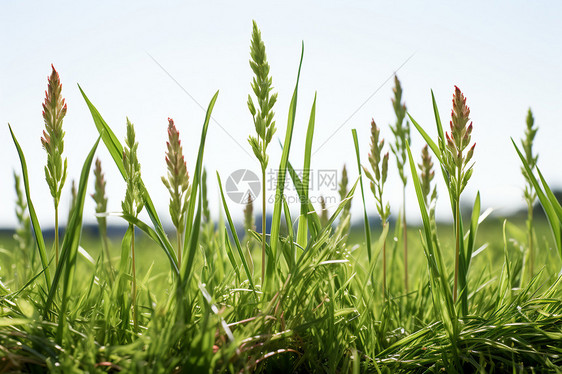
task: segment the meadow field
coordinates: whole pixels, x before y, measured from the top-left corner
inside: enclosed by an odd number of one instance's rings
[[[198,372],[323,373],[521,373],[562,372],[562,208],[540,171],[533,143],[537,130],[531,110],[521,121],[521,138],[513,140],[513,155],[521,161],[521,206],[528,208],[521,216],[500,218],[482,207],[479,194],[469,200],[462,194],[471,181],[478,139],[473,139],[468,98],[451,83],[452,107],[439,109],[433,97],[434,127],[425,129],[403,105],[401,81],[395,76],[391,101],[397,120],[382,133],[392,135],[384,140],[375,121],[364,124],[371,129],[371,139],[359,139],[355,130],[346,135],[354,140],[357,164],[345,166],[360,176],[353,181],[342,170],[337,204],[328,210],[322,202],[313,205],[310,175],[315,127],[316,99],[297,134],[307,134],[304,150],[290,146],[295,135],[301,57],[287,119],[276,117],[274,110],[277,99],[261,33],[254,22],[250,50],[250,66],[254,75],[247,104],[255,129],[249,134],[248,145],[260,166],[261,196],[244,195],[248,204],[234,204],[224,191],[227,176],[205,170],[205,145],[214,140],[206,137],[219,91],[210,100],[200,131],[200,144],[195,165],[186,165],[182,137],[173,120],[169,119],[164,184],[170,195],[169,207],[155,207],[143,181],[134,124],[127,119],[125,139],[118,139],[112,128],[103,118],[103,110],[80,88],[100,137],[83,141],[90,150],[73,190],[70,212],[58,210],[67,174],[63,121],[67,107],[61,91],[61,73],[52,66],[43,105],[45,126],[41,139],[46,156],[45,177],[53,199],[53,237],[45,235],[40,226],[29,189],[28,162],[17,138],[24,135],[15,122],[8,126],[22,168],[14,173],[17,230],[0,238],[0,373],[32,372],[77,373],[193,373]],[[104,167],[96,158],[97,149],[106,148],[126,185],[121,204],[122,235],[108,234]],[[415,188],[417,201],[407,201],[407,210],[419,213],[421,226],[409,225],[401,207],[389,207],[385,192],[388,173],[398,173],[403,187]],[[266,171],[273,166],[278,171],[273,210],[266,211]],[[215,220],[209,209],[208,185],[219,183],[222,214]],[[435,205],[438,198],[450,203],[451,215],[446,223],[436,220]],[[412,154],[409,145],[414,132],[427,143],[420,154]],[[291,205],[285,197],[286,182],[298,192],[299,203]],[[269,153],[279,136],[282,149],[281,159],[269,159]],[[97,233],[84,232],[84,217],[97,219]],[[96,201],[96,212],[83,209],[86,198]],[[233,220],[233,210],[244,210],[244,223]],[[361,216],[352,217],[350,204],[363,207]],[[172,226],[165,226],[158,212],[168,212]],[[376,201],[376,211],[367,210],[366,200]]]

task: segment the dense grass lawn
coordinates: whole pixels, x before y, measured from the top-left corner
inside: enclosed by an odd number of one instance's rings
[[[450,124],[445,131],[434,100],[438,139],[432,139],[406,112],[399,79],[395,78],[392,102],[397,121],[391,128],[394,139],[383,142],[380,128],[372,121],[370,143],[360,141],[352,131],[358,164],[351,166],[361,177],[350,181],[344,168],[339,183],[339,202],[328,212],[323,201],[318,207],[311,204],[309,182],[316,107],[312,105],[304,150],[291,148],[297,101],[298,77],[291,102],[285,135],[277,133],[273,109],[276,101],[261,33],[254,22],[250,63],[254,76],[247,106],[255,126],[248,143],[261,167],[263,192],[267,167],[278,167],[277,187],[269,232],[257,231],[254,211],[266,211],[265,194],[244,205],[244,224],[233,223],[230,209],[242,209],[225,197],[221,175],[207,175],[203,166],[206,135],[218,93],[211,98],[203,124],[196,163],[187,170],[178,130],[169,118],[164,183],[170,194],[170,206],[156,208],[142,180],[134,124],[126,120],[127,136],[121,143],[87,95],[82,93],[100,137],[83,146],[92,147],[73,192],[70,212],[60,212],[58,205],[67,174],[62,125],[66,111],[59,74],[53,66],[43,106],[45,125],[42,141],[46,156],[45,177],[53,198],[53,238],[41,232],[29,190],[25,151],[19,147],[17,126],[9,129],[22,166],[16,178],[16,232],[0,238],[0,372],[112,373],[123,372],[156,373],[243,372],[395,373],[458,372],[503,373],[560,372],[562,363],[561,207],[537,167],[532,145],[536,130],[530,110],[523,140],[517,148],[523,168],[527,215],[507,220],[489,216],[480,204],[480,195],[468,197],[462,194],[472,175],[474,147],[467,100],[457,86],[454,90]],[[120,217],[125,226],[120,236],[107,236],[105,179],[100,160],[94,161],[96,150],[105,146],[126,182]],[[417,201],[408,202],[407,211],[420,213],[421,227],[409,227],[397,209],[391,212],[386,201],[385,186],[388,173],[400,174],[401,188],[415,188]],[[221,218],[211,220],[206,185],[218,180],[222,205]],[[435,222],[436,183],[440,183],[440,197],[452,207],[450,224]],[[420,157],[409,151],[411,123],[427,143]],[[281,160],[270,160],[267,150],[276,133],[284,141]],[[290,207],[284,197],[285,180],[299,193],[300,202]],[[99,236],[83,229],[83,217],[97,217]],[[84,200],[90,196],[96,201],[96,212],[84,212]],[[173,226],[164,230],[158,212],[168,212]],[[350,203],[361,207],[362,214],[351,222]],[[532,215],[538,198],[547,218]],[[288,160],[304,159],[300,175]],[[376,201],[376,211],[367,211],[365,200]],[[65,231],[59,236],[59,222],[65,222]]]

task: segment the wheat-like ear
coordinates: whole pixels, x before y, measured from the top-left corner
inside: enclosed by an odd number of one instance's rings
[[[67,173],[67,159],[62,160],[62,155],[64,148],[64,132],[62,128],[63,120],[67,111],[67,106],[64,99],[61,94],[62,86],[58,73],[52,65],[52,72],[48,80],[48,87],[45,93],[45,100],[43,104],[43,115],[45,126],[41,140],[43,147],[47,154],[47,164],[45,168],[45,176],[50,189],[51,194],[54,199],[55,207],[59,204],[61,191],[64,185]]]
[[[139,214],[143,207],[143,201],[141,189],[141,168],[137,156],[138,144],[135,139],[135,133],[134,126],[127,117],[127,132],[125,144],[126,145],[123,151],[123,161],[125,172],[126,184],[127,184],[125,197],[122,206],[123,213],[131,215],[136,217]]]
[[[105,213],[107,209],[107,203],[108,199],[106,193],[106,183],[105,176],[102,170],[101,163],[99,157],[95,162],[94,175],[95,178],[94,193],[90,194],[96,205],[95,209],[96,213]],[[98,223],[105,222],[106,218],[102,216],[96,216]]]
[[[244,215],[244,227],[246,231],[246,235],[247,234],[249,230],[255,230],[255,227],[253,211],[253,201],[250,194],[248,194],[248,198],[246,202],[244,210],[243,209]]]
[[[185,160],[183,154],[179,133],[172,118],[168,118],[168,137],[166,157],[165,157],[168,171],[167,178],[161,177],[162,181],[170,193],[169,210],[172,222],[176,228],[177,236],[177,241],[178,265],[181,265],[181,256],[184,228],[185,230],[185,222],[188,203],[189,177]]]
[[[62,189],[65,183],[67,172],[67,158],[63,160],[62,155],[64,148],[64,132],[62,128],[63,119],[66,115],[67,107],[64,99],[61,94],[62,88],[59,75],[52,64],[52,72],[48,80],[48,87],[45,93],[45,100],[43,104],[43,116],[45,127],[41,141],[44,148],[47,154],[47,164],[45,167],[45,176],[54,202],[55,212],[55,244],[56,262],[58,263],[59,254],[58,223],[58,208]]]
[[[373,119],[371,122],[371,137],[370,152],[368,156],[368,160],[372,170],[363,167],[365,174],[370,181],[370,186],[376,201],[377,201],[377,209],[383,223],[386,223],[390,215],[390,206],[383,203],[383,195],[384,185],[387,179],[389,154],[387,151],[384,155],[383,153],[383,149],[385,142],[380,136],[380,130]]]

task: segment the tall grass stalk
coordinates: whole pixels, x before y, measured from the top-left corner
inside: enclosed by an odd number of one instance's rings
[[[370,187],[377,204],[377,210],[379,214],[384,232],[390,216],[390,206],[388,202],[385,205],[383,198],[384,185],[387,179],[389,154],[387,151],[383,156],[384,139],[380,138],[380,130],[373,119],[371,122],[371,138],[370,151],[368,158],[372,173],[365,167],[363,167],[366,177],[370,180]],[[386,239],[383,243],[383,294],[386,298],[387,282],[387,267],[386,244]]]
[[[103,251],[105,254],[108,270],[112,280],[114,277],[114,272],[111,261],[111,255],[109,251],[109,244],[107,232],[107,220],[105,214],[107,211],[107,206],[108,198],[106,194],[106,183],[105,176],[103,172],[100,159],[99,158],[95,160],[94,175],[94,192],[91,196],[95,203],[96,218],[102,244]]]
[[[460,248],[463,240],[461,228],[462,219],[461,217],[460,202],[461,194],[468,182],[473,172],[473,164],[469,164],[472,158],[475,146],[474,144],[465,152],[466,148],[470,145],[472,128],[472,122],[468,124],[470,112],[469,108],[466,104],[466,99],[458,87],[455,85],[455,92],[453,96],[453,108],[451,114],[450,128],[451,134],[445,133],[447,142],[446,147],[447,152],[443,155],[444,165],[451,179],[450,191],[455,208],[455,213],[454,218],[456,242],[455,261],[455,268],[453,298],[456,303],[457,297],[457,287],[458,280]]]
[[[162,177],[162,181],[168,190],[170,195],[169,210],[172,222],[176,229],[177,251],[178,266],[181,268],[184,229],[185,229],[189,195],[189,177],[185,160],[184,159],[179,133],[174,124],[173,120],[169,117],[168,132],[168,137],[166,157],[166,161],[168,173],[167,178]]]
[[[405,105],[402,101],[402,87],[396,74],[394,78],[395,86],[393,89],[394,97],[391,101],[396,115],[396,122],[394,126],[390,126],[392,132],[395,138],[395,144],[390,143],[390,148],[396,159],[396,163],[399,175],[402,182],[402,225],[404,253],[404,282],[405,292],[408,293],[408,245],[407,230],[406,207],[406,194],[407,176],[405,172],[405,166],[408,160],[406,146],[411,143],[409,122],[405,119],[407,110]]]
[[[144,204],[141,189],[141,177],[140,164],[137,157],[138,144],[135,139],[135,133],[134,126],[127,117],[127,133],[125,143],[125,147],[123,151],[123,163],[126,174],[126,192],[125,197],[122,203],[123,214],[127,214],[136,218],[141,211]],[[136,302],[137,292],[136,272],[135,249],[135,238],[134,225],[131,222],[128,229],[131,233],[131,244],[130,248],[132,259],[132,292],[133,318],[135,331],[138,331],[138,307]]]
[[[252,89],[257,101],[257,108],[250,94],[248,98],[247,104],[253,119],[256,132],[256,136],[249,136],[248,140],[256,157],[260,163],[262,180],[262,283],[265,279],[266,255],[266,170],[269,161],[269,157],[266,152],[269,145],[276,130],[274,116],[273,107],[277,99],[277,93],[271,94],[272,88],[272,79],[269,73],[270,68],[265,51],[265,45],[261,36],[261,32],[254,20],[253,25],[251,45],[251,56],[250,65],[254,73],[254,77],[252,83]]]
[[[528,217],[526,222],[527,230],[528,250],[525,258],[528,259],[529,267],[528,269],[529,279],[533,277],[534,271],[534,266],[533,223],[533,207],[537,198],[537,194],[534,189],[531,179],[524,167],[521,167],[521,171],[526,183],[523,196],[527,206]],[[534,118],[531,110],[529,108],[526,119],[526,128],[524,137],[521,141],[521,144],[527,164],[531,171],[534,171],[538,160],[538,155],[533,154],[533,144],[538,128],[534,126]],[[522,283],[522,287],[526,274],[522,274],[521,277]]]
[[[67,108],[65,101],[61,94],[62,86],[58,73],[52,65],[52,72],[48,80],[48,86],[45,96],[45,100],[43,104],[43,115],[45,126],[41,140],[43,147],[47,154],[47,164],[45,167],[45,175],[54,204],[55,234],[55,238],[54,243],[56,264],[59,260],[59,218],[58,211],[61,193],[67,176],[67,159],[65,158],[63,163],[62,155],[64,148],[64,132],[62,128],[63,120],[66,114]]]
[[[31,228],[31,221],[26,209],[28,208],[21,182],[21,177],[15,172],[13,173],[14,181],[14,186],[16,194],[16,205],[15,212],[17,220],[17,226],[13,237],[16,244],[16,249],[13,256],[15,272],[14,273],[16,284],[21,280],[27,279],[29,270],[30,270],[35,256],[35,252],[32,252],[33,238]],[[20,274],[19,264],[22,268]]]

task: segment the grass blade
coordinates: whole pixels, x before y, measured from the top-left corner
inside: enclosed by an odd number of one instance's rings
[[[51,280],[50,281],[49,263],[46,252],[46,249],[42,233],[33,204],[31,200],[29,184],[28,172],[24,154],[20,146],[10,125],[8,124],[11,135],[19,156],[21,166],[28,209],[34,232],[36,241],[40,256],[48,291],[50,290]]]
[[[305,200],[301,200],[301,215],[299,219],[297,237],[297,243],[302,247],[306,247],[307,237],[307,229],[308,223],[307,214],[309,210],[308,198],[310,174],[311,154],[313,137],[315,124],[316,102],[317,95],[315,95],[312,107],[308,126],[305,146],[305,150],[303,170],[303,178],[301,186],[302,190],[302,194],[305,198]]]
[[[560,221],[551,201],[545,193],[532,172],[522,153],[520,151],[513,139],[511,139],[518,155],[534,187],[541,204],[549,222],[556,246],[560,256],[562,259],[562,237]]]
[[[186,237],[190,237],[192,228],[198,228],[199,226],[193,225],[193,218],[195,210],[195,206],[196,198],[198,193],[199,185],[201,182],[201,177],[203,170],[203,156],[207,132],[214,106],[218,97],[219,91],[217,91],[212,98],[207,109],[201,134],[201,138],[198,153],[195,170],[192,179],[191,194],[188,206],[188,210],[186,218],[186,226],[185,233]],[[188,244],[186,240],[184,243],[184,254]]]
[[[123,163],[123,147],[109,126],[102,117],[94,105],[93,105],[79,85],[78,86],[81,93],[89,109],[97,129],[105,145],[124,179],[126,175]],[[144,185],[141,178],[141,183],[145,208],[161,241],[166,243],[166,247],[172,247],[168,239],[149,194]],[[177,262],[171,266],[177,269]]]
[[[359,179],[361,188],[362,204],[363,202],[365,237],[366,243],[369,262],[371,262],[372,255],[371,240],[371,232],[370,227],[365,200],[364,192],[364,188],[362,180],[362,169],[361,165],[359,148],[356,129],[352,129],[352,132],[355,148],[357,160],[357,164],[359,173]]]
[[[267,275],[272,276],[275,263],[278,257],[277,249],[279,237],[280,226],[282,206],[282,198],[284,190],[289,153],[292,139],[292,136],[296,113],[298,90],[300,75],[304,53],[304,43],[303,43],[295,88],[292,97],[289,110],[287,127],[284,145],[278,173],[274,210],[272,219],[270,244],[273,257],[267,261]]]
[[[238,253],[240,257],[250,285],[253,291],[256,287],[254,286],[250,270],[243,252],[241,244],[237,234],[236,229],[232,220],[224,194],[221,181],[220,176],[217,171],[217,177],[223,205],[227,220],[233,237],[235,242]]]

